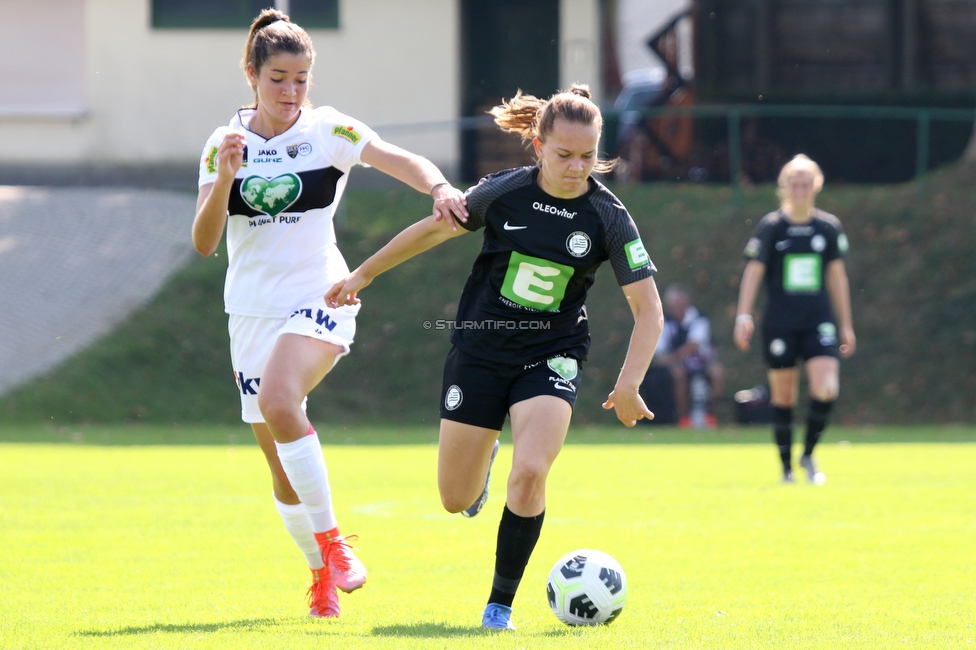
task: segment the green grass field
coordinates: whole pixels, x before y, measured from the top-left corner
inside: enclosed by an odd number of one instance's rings
[[[491,579],[494,540],[512,448],[503,444],[485,512],[471,521],[441,510],[435,484],[436,451],[430,429],[346,429],[324,435],[336,506],[345,531],[355,533],[371,578],[363,590],[343,598],[340,621],[310,621],[303,600],[307,570],[274,511],[263,459],[241,426],[184,429],[106,428],[70,429],[2,428],[0,442],[0,648],[621,648],[972,648],[976,643],[976,429],[833,429],[817,454],[829,480],[824,487],[779,485],[776,456],[765,428],[690,434],[668,429],[575,429],[551,476],[546,526],[516,599],[514,634],[485,634],[478,626]],[[595,547],[616,556],[627,572],[631,597],[621,617],[608,627],[575,630],[556,622],[545,601],[545,577],[556,558],[579,547]]]

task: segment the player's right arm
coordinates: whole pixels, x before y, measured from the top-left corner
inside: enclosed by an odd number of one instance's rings
[[[735,344],[742,350],[748,350],[755,328],[752,313],[760,284],[767,268],[763,262],[753,259],[747,263],[740,284],[739,295],[733,336]]]
[[[348,304],[359,304],[358,292],[370,284],[375,277],[411,258],[451,238],[470,232],[463,228],[454,230],[454,224],[445,219],[432,215],[403,230],[386,245],[361,264],[358,268],[345,278],[334,284],[325,295],[326,304],[333,308]]]
[[[227,206],[234,179],[243,162],[243,154],[246,143],[244,132],[230,131],[225,135],[218,148],[217,155],[217,177],[215,181],[201,186],[198,193],[197,210],[192,229],[194,248],[203,256],[208,256],[214,253],[220,242],[227,220]]]

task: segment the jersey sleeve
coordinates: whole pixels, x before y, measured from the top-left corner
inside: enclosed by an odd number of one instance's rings
[[[468,220],[460,225],[468,231],[475,231],[485,226],[488,207],[498,197],[532,181],[532,167],[527,167],[506,170],[489,175],[481,179],[478,184],[468,189],[465,193],[469,215]]]
[[[774,226],[776,217],[774,213],[762,218],[756,228],[752,236],[748,241],[743,253],[746,258],[750,260],[756,260],[768,266],[773,247]]]
[[[318,121],[318,136],[320,142],[325,148],[331,163],[335,167],[346,173],[354,166],[358,164],[363,165],[361,158],[362,151],[369,142],[375,139],[379,139],[376,133],[362,122],[339,112],[330,107],[322,107],[315,110]]]
[[[217,128],[207,141],[201,156],[199,168],[198,188],[215,182],[217,178],[217,152],[220,145],[228,131],[228,126]]]
[[[591,201],[603,220],[605,228],[604,253],[610,262],[619,285],[624,286],[652,276],[657,270],[647,253],[636,225],[629,213],[620,201],[607,190],[601,189],[593,194]]]
[[[849,246],[848,239],[844,231],[840,220],[833,216],[828,214],[827,222],[829,235],[827,238],[827,246],[824,252],[823,259],[826,264],[836,259],[845,259]]]
[[[464,222],[458,222],[460,226],[469,231],[476,231],[484,227],[485,223],[485,214],[488,206],[495,197],[490,195],[490,191],[488,187],[490,176],[481,179],[478,184],[469,188],[465,193],[467,203],[468,215],[468,219]]]

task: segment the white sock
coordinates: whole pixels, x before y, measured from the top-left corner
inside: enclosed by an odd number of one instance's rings
[[[314,570],[325,568],[320,547],[316,541],[309,516],[303,504],[284,504],[274,497],[276,508],[286,528],[301,551],[305,555],[309,568]]]
[[[277,451],[284,470],[292,487],[305,507],[310,518],[312,529],[315,533],[324,533],[338,526],[332,509],[331,492],[327,471],[319,439],[313,432],[293,442],[284,443],[276,442]]]

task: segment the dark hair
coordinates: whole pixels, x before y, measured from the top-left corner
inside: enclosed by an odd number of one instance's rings
[[[246,72],[248,65],[253,65],[255,72],[259,73],[262,67],[270,57],[282,52],[307,56],[310,68],[314,64],[315,52],[310,37],[301,27],[291,21],[288,16],[274,9],[264,9],[252,23],[244,51],[242,66]]]
[[[595,124],[598,129],[602,129],[603,123],[602,114],[598,106],[590,99],[591,95],[588,86],[584,84],[573,84],[569,90],[558,93],[547,100],[542,100],[530,95],[523,95],[520,90],[512,99],[493,108],[490,112],[495,118],[495,122],[502,131],[519,134],[525,143],[538,136],[543,142],[552,131],[554,123],[557,118],[584,124]],[[606,173],[612,170],[616,161],[599,160],[592,170],[597,173]]]

